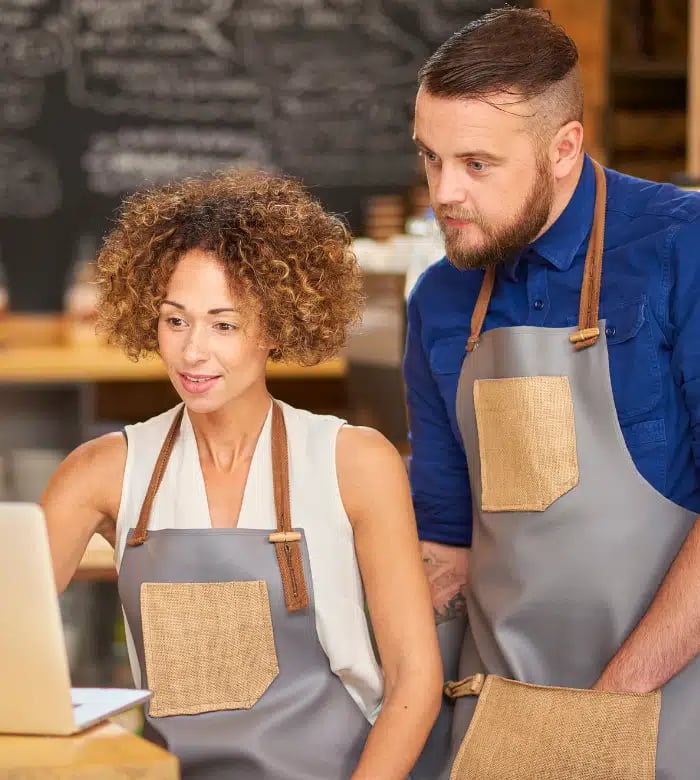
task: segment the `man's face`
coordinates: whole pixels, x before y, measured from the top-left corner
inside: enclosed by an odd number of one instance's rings
[[[539,148],[528,128],[526,116],[533,110],[527,101],[514,103],[512,95],[495,96],[491,102],[436,97],[420,88],[416,103],[414,139],[424,161],[433,209],[445,237],[446,252],[450,261],[459,268],[485,267],[502,262],[531,242],[540,234],[549,217],[554,197],[554,178],[545,148]]]

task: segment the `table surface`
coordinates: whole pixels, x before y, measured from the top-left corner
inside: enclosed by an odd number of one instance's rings
[[[68,737],[0,735],[0,777],[10,777],[17,780],[73,780],[78,777],[82,780],[115,780],[127,777],[143,780],[177,780],[179,774],[177,758],[166,751],[111,722],[104,722],[80,734]]]
[[[16,314],[0,319],[0,383],[35,383],[42,384],[66,382],[129,382],[167,380],[167,373],[161,360],[157,357],[132,361],[118,349],[99,342],[88,327],[72,326],[62,315],[28,315]],[[347,373],[347,360],[339,357],[311,367],[269,361],[267,371],[269,378],[292,379],[341,378]]]

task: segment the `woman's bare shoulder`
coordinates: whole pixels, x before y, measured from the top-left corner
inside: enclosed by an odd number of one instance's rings
[[[339,430],[336,448],[336,466],[342,501],[351,520],[358,511],[362,512],[374,505],[394,500],[404,501],[408,493],[408,484],[406,471],[401,456],[395,446],[380,432],[371,428],[346,425]]]
[[[125,436],[120,432],[106,434],[81,444],[67,456],[53,475],[42,497],[42,504],[57,502],[74,501],[79,504],[87,506],[115,520],[118,513],[127,454],[127,446]]]

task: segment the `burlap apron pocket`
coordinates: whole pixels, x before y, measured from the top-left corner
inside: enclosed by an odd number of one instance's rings
[[[144,647],[148,687],[153,693],[148,713],[155,717],[237,709],[249,709],[258,701],[279,673],[267,587],[264,580],[215,583],[142,583],[140,594]]]
[[[661,701],[661,691],[645,694],[619,694],[587,690],[526,684],[493,675],[476,675],[458,683],[448,683],[446,691],[451,696],[478,695],[479,701],[451,771],[450,780],[654,780],[658,729]]]
[[[498,379],[475,380],[473,389],[481,472],[481,505],[484,512],[522,511],[544,511],[556,500],[578,484],[579,474],[576,445],[573,404],[569,382],[567,376],[535,376]]]

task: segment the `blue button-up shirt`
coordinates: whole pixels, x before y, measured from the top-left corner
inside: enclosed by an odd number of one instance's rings
[[[629,452],[639,472],[658,491],[676,503],[700,514],[700,195],[606,170],[608,189],[600,315],[605,320],[612,388],[618,417]],[[404,366],[410,422],[412,495],[421,539],[456,545],[471,544],[471,497],[465,453],[457,425],[455,404],[458,380],[470,327],[471,314],[483,279],[482,270],[459,271],[443,259],[426,269],[415,285],[408,302],[408,331]],[[512,262],[500,267],[483,329],[523,325],[563,327],[577,324],[584,260],[593,216],[595,181],[592,162],[586,158],[577,188],[559,219]]]

